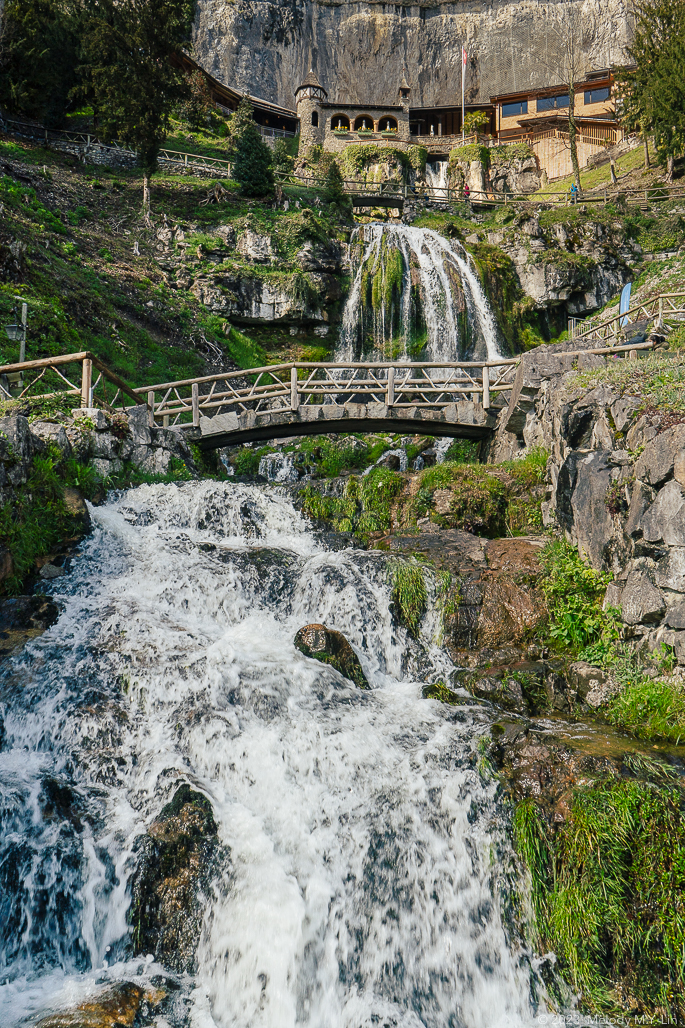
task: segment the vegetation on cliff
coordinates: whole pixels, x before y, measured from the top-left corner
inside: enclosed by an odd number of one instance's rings
[[[575,789],[567,818],[561,823],[548,823],[534,799],[520,802],[514,816],[514,834],[518,851],[530,874],[536,948],[540,951],[553,950],[559,960],[561,972],[580,993],[586,1007],[597,1013],[631,1013],[657,1019],[675,1018],[676,1022],[685,1014],[685,826],[680,793],[668,785],[669,767],[652,761],[650,781],[607,781]]]

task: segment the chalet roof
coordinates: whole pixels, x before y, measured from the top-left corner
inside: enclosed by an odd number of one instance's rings
[[[552,96],[560,93],[564,94],[568,92],[568,83],[561,83],[542,87],[535,87],[510,93],[496,94],[490,96],[491,103],[500,103],[510,101],[514,102],[535,97],[541,97]],[[587,87],[595,88],[601,84],[610,84],[613,80],[614,75],[610,68],[598,73],[589,72],[585,79],[576,81],[575,86],[576,91],[581,92]]]
[[[201,71],[205,78],[210,89],[215,95],[219,102],[226,101],[225,106],[236,106],[244,98],[249,99],[255,108],[265,112],[297,120],[298,115],[292,110],[247,93],[243,93],[232,88],[219,81],[206,71],[184,52],[179,52],[173,56],[172,61],[182,68],[185,72]]]

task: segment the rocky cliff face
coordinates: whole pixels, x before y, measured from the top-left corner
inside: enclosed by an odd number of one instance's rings
[[[543,85],[554,79],[560,64],[560,40],[555,28],[559,6],[528,0],[487,4],[453,3],[448,0],[425,0],[420,4],[372,1],[363,3],[340,0],[199,0],[194,36],[197,58],[210,73],[232,86],[294,109],[294,92],[309,68],[314,66],[331,99],[360,103],[396,101],[398,87],[405,67],[412,89],[411,104],[417,106],[458,103],[461,93],[460,48],[463,42],[468,51],[467,102],[488,100],[491,94]],[[626,0],[582,0],[584,33],[581,43],[584,71],[620,61],[628,30]]]
[[[559,352],[560,347],[544,347],[522,357],[509,407],[500,414],[499,430],[491,456],[496,460],[515,453],[518,447],[543,446],[550,454],[548,469],[550,492],[542,513],[548,525],[556,524],[595,568],[609,570],[616,576],[607,591],[605,606],[621,608],[626,637],[639,640],[652,651],[662,643],[673,648],[677,662],[685,665],[685,431],[681,413],[654,408],[642,396],[645,375],[636,363],[634,378],[623,381],[608,371],[605,362],[618,360],[590,354],[572,355]],[[658,374],[660,367],[652,357],[646,373]],[[577,372],[598,372],[589,383]],[[657,345],[664,345],[658,335],[652,335]]]

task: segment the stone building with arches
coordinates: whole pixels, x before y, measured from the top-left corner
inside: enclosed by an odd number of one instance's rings
[[[352,142],[367,141],[408,147],[411,143],[409,107],[411,89],[404,78],[398,88],[397,103],[378,105],[339,103],[330,101],[327,92],[320,83],[314,71],[310,70],[295,94],[300,125],[300,154],[304,153],[312,145],[320,144],[328,151],[340,151]]]
[[[339,152],[352,143],[369,142],[380,146],[389,145],[402,150],[418,143],[434,154],[448,154],[451,148],[461,144],[462,111],[460,104],[423,108],[411,108],[411,87],[404,75],[399,85],[395,102],[382,104],[369,104],[332,102],[314,71],[310,70],[295,93],[300,129],[299,151],[302,156],[311,145],[322,145],[325,151]],[[490,104],[466,104],[466,111],[481,110],[487,113],[488,127],[486,131],[494,132],[494,106]]]

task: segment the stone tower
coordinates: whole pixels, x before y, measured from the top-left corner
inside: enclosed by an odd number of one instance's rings
[[[325,133],[325,115],[321,108],[321,104],[325,102],[328,94],[319,82],[315,72],[311,69],[295,93],[298,114],[300,121],[300,132],[299,153],[304,154],[310,145],[323,142]]]

